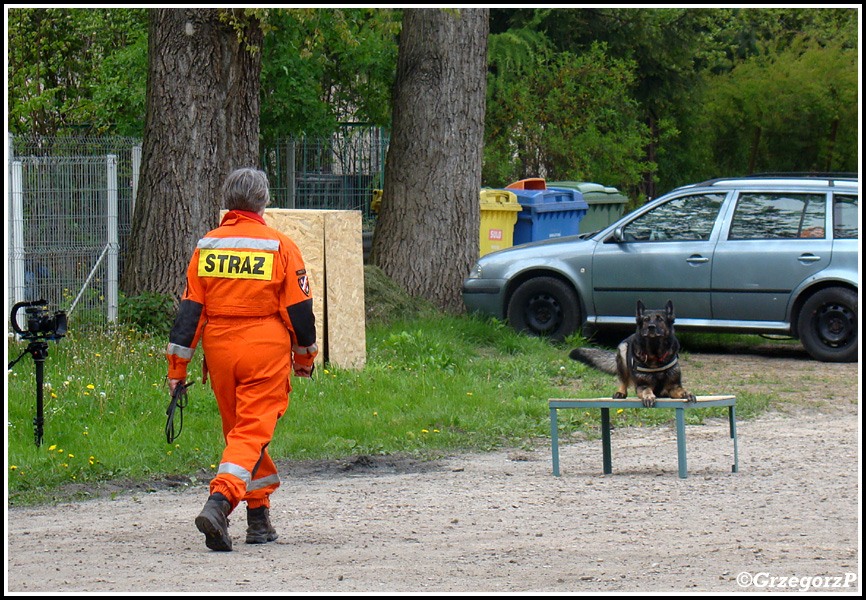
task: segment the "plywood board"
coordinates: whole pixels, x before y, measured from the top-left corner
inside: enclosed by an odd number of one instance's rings
[[[327,212],[325,229],[326,298],[328,362],[346,368],[363,368],[366,361],[363,249],[361,213],[357,211],[336,210]]]

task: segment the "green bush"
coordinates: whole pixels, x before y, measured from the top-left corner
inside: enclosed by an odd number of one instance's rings
[[[121,296],[119,304],[119,318],[121,322],[130,326],[143,333],[150,333],[167,336],[175,318],[176,312],[173,296],[165,295],[150,292],[146,292],[140,295],[129,297]]]

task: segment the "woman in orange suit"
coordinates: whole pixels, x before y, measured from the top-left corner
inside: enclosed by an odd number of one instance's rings
[[[293,241],[278,231],[266,226],[263,216],[269,197],[267,177],[262,171],[246,168],[231,172],[222,189],[227,212],[218,227],[199,240],[187,270],[187,286],[166,348],[170,392],[187,378],[187,367],[201,338],[205,360],[205,381],[209,373],[219,409],[226,446],[215,478],[210,483],[210,496],[194,523],[204,535],[208,549],[230,551],[233,543],[228,533],[228,516],[242,500],[247,503],[247,543],[265,543],[278,538],[269,518],[270,495],[280,485],[277,469],[266,451],[278,420],[287,409],[291,375],[310,377],[317,351],[312,299],[302,255]]]

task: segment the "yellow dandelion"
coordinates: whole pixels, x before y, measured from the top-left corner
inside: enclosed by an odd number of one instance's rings
[[[91,390],[95,389],[95,386],[92,384],[88,384],[86,387],[86,388]]]
[[[74,458],[74,455],[70,453],[69,455],[68,453],[68,458]]]
[[[58,397],[53,391],[51,394],[52,399],[53,398],[57,398]]]
[[[10,470],[14,470],[13,471],[18,469],[19,468],[15,465],[10,465]]]
[[[616,413],[616,414],[620,414],[625,410],[623,409],[618,409]]]
[[[426,429],[422,429],[422,433],[428,433],[430,432]]]
[[[56,445],[51,445],[48,449],[48,451],[52,451],[56,449]]]
[[[96,358],[97,357],[101,357],[101,354],[99,353],[95,353]]]

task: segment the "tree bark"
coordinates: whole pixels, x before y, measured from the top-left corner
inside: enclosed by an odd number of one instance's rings
[[[371,260],[413,296],[428,298],[445,311],[460,312],[463,308],[461,293],[462,283],[479,255],[480,192],[485,106],[488,9],[436,9],[405,9],[399,45],[393,107],[391,139],[386,162],[382,201],[372,245]]]
[[[257,21],[249,21],[244,32],[246,39],[240,43],[234,28],[220,20],[218,9],[181,9],[150,9],[146,112],[140,181],[128,253],[120,289],[129,296],[153,292],[181,297],[185,283],[185,271],[197,239],[218,224],[221,201],[220,188],[227,174],[235,168],[258,166],[259,100],[261,52],[246,50],[246,43],[261,48],[262,32]]]

